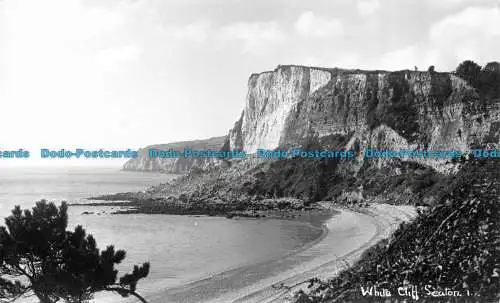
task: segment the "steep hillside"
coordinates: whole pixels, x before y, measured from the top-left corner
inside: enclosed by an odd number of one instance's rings
[[[305,303],[334,302],[363,302],[384,301],[384,297],[393,302],[411,298],[420,302],[498,302],[500,292],[500,160],[484,160],[467,163],[457,175],[444,182],[444,194],[435,206],[423,212],[410,224],[402,224],[390,239],[382,241],[365,253],[359,262],[330,281],[313,280],[311,286],[313,290],[310,295],[302,294],[297,302]],[[416,292],[401,296],[397,288],[406,286]],[[380,296],[373,292],[362,294],[361,287],[367,290],[374,289],[386,295]]]

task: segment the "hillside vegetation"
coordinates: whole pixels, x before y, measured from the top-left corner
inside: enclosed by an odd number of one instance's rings
[[[344,271],[338,276],[329,281],[311,280],[312,293],[308,295],[302,294],[298,302],[324,302],[367,301],[375,298],[362,296],[360,287],[376,286],[379,290],[384,288],[389,290],[393,296],[397,294],[397,288],[403,286],[416,286],[422,298],[426,298],[425,288],[444,291],[446,287],[465,296],[469,295],[471,301],[484,302],[497,301],[500,297],[500,162],[496,160],[475,160],[467,163],[457,175],[442,182],[444,193],[436,205],[420,213],[418,217],[410,223],[401,225],[389,240],[383,240],[366,252],[354,266]],[[440,299],[445,301],[454,300],[449,296]]]

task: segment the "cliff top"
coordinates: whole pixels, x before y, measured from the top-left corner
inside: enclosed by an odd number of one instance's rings
[[[273,73],[279,70],[283,70],[291,68],[300,68],[317,70],[329,72],[335,75],[346,74],[382,74],[399,73],[403,72],[425,74],[430,72],[426,70],[416,70],[418,71],[408,69],[402,70],[393,71],[383,70],[375,70],[353,69],[347,69],[335,67],[331,68],[327,67],[309,66],[303,65],[289,64],[287,65],[278,65],[274,70],[266,71],[258,73],[252,73],[249,78],[254,78],[252,77],[258,76],[269,73]],[[448,74],[452,74],[455,72],[437,72],[435,73]]]

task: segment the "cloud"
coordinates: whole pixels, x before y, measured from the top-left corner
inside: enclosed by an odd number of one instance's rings
[[[306,11],[301,14],[294,24],[295,30],[300,34],[305,36],[318,37],[324,37],[341,34],[343,30],[343,26],[341,21],[337,19],[331,18],[325,18],[320,16],[316,16],[312,11]]]
[[[333,59],[329,65],[335,66],[341,68],[359,68],[358,63],[359,65],[360,58],[359,54],[351,52],[351,53],[340,54]]]
[[[81,42],[92,39],[100,35],[111,32],[121,26],[124,22],[120,15],[106,8],[84,8],[79,1],[73,0],[49,0],[45,1],[27,0],[22,0],[5,3],[5,14],[8,24],[16,30],[16,36],[21,39],[29,36],[36,41],[49,39],[49,42],[57,42],[57,40],[65,43],[70,42]]]
[[[357,3],[357,8],[359,13],[363,16],[367,16],[373,14],[379,8],[380,4],[379,0],[358,0]]]
[[[434,0],[426,0],[424,5],[426,5],[430,8],[437,9],[435,8],[441,9],[445,9],[455,8],[459,6],[466,5],[473,5],[477,4],[478,0],[442,0],[438,1]],[[485,1],[489,1],[487,0],[483,0],[483,2]]]
[[[106,49],[99,51],[95,57],[96,63],[100,65],[103,70],[110,71],[119,71],[122,66],[122,63],[132,61],[137,59],[142,53],[142,49],[137,45],[127,45],[125,46],[115,47]]]
[[[379,68],[389,70],[413,69],[414,66],[418,64],[416,56],[418,53],[418,47],[415,45],[411,45],[405,47],[388,52],[382,55],[378,63],[379,64]]]
[[[408,45],[404,47],[387,52],[381,56],[379,60],[368,66],[368,68],[389,70],[391,71],[408,69],[413,70],[416,66],[419,70],[423,71],[427,70],[430,65],[437,65],[436,68],[441,71],[449,70],[450,69],[443,65],[439,59],[439,53],[432,49],[424,45],[418,43],[416,44]]]
[[[500,8],[496,6],[494,7],[469,7],[432,25],[429,34],[430,46],[434,51],[439,53],[442,60],[449,63],[451,60],[458,61],[475,58],[482,61],[497,59],[492,57],[500,47]]]
[[[321,59],[317,57],[313,56],[307,56],[307,57],[300,59],[296,62],[299,64],[307,66],[312,66],[314,67],[319,66],[323,63]]]
[[[125,25],[126,21],[120,14],[107,8],[95,7],[89,8],[84,6],[77,0],[49,0],[45,1],[27,0],[20,0],[6,3],[5,12],[7,25],[6,44],[6,53],[9,60],[9,64],[17,70],[24,68],[32,70],[42,70],[46,72],[49,66],[50,70],[59,69],[72,69],[70,65],[81,66],[80,62],[84,62],[92,57],[106,44],[109,37]]]
[[[458,9],[463,9],[467,7],[494,6],[500,6],[500,0],[442,0],[438,1],[434,0],[422,0],[422,4],[428,9],[439,10],[442,12],[450,11]]]
[[[106,121],[103,117],[113,105],[107,100],[110,89],[106,86],[115,79],[114,71],[127,68],[127,63],[136,59],[141,52],[141,48],[133,38],[126,39],[122,31],[128,24],[127,16],[120,11],[102,7],[88,7],[78,0],[21,0],[3,2],[2,21],[7,25],[1,30],[5,33],[1,40],[3,53],[0,60],[5,78],[5,89],[0,90],[0,99],[9,101],[9,108],[5,111],[15,114],[0,115],[0,120],[9,123],[18,119],[27,125],[10,135],[6,140],[14,143],[21,142],[23,137],[29,137],[35,142],[44,142],[48,144],[56,142],[72,142],[82,135],[81,139],[91,143],[92,136],[87,135],[98,128],[95,127],[57,127],[57,125],[83,125],[84,119],[91,116],[97,120]],[[44,131],[47,129],[58,129],[57,134]],[[31,125],[45,125],[34,129]],[[95,107],[101,107],[100,111],[95,111]],[[28,106],[31,111],[25,111]]]
[[[189,24],[181,26],[170,26],[165,29],[168,35],[178,40],[191,41],[200,43],[205,41],[208,37],[209,31],[211,26],[210,22],[205,20],[201,20],[196,22]]]
[[[436,3],[436,1],[428,1],[431,3],[435,5],[437,4],[441,6],[451,6],[458,5],[464,2],[467,2],[464,0],[442,0],[438,2],[440,3]]]
[[[380,68],[392,70],[411,69],[416,65],[421,70],[426,70],[429,65],[436,65],[436,70],[447,71],[454,70],[460,61],[471,59],[481,64],[498,59],[494,55],[500,47],[500,7],[468,7],[431,25],[428,35],[428,40],[417,43],[384,53],[378,63]]]
[[[239,41],[243,42],[243,52],[257,52],[262,51],[262,48],[269,44],[281,41],[285,39],[285,35],[279,28],[277,22],[239,22],[225,26],[220,29],[220,38],[224,41]]]
[[[309,56],[301,57],[297,58],[294,62],[300,65],[316,67],[326,67],[351,68],[358,68],[358,65],[360,57],[359,54],[352,52],[337,52],[334,54],[330,53],[322,56]]]
[[[469,7],[454,15],[450,16],[435,24],[431,27],[430,36],[432,40],[454,39],[458,36],[464,36],[464,30],[469,34],[478,34],[492,36],[500,35],[500,9],[497,7],[492,7],[488,8],[484,7]]]
[[[161,28],[168,36],[178,41],[188,41],[200,43],[205,47],[213,48],[219,50],[227,50],[228,45],[239,45],[244,53],[252,53],[262,52],[267,45],[284,40],[286,36],[281,30],[277,22],[272,21],[268,22],[236,22],[221,26],[213,26],[208,20],[202,20],[190,24],[178,26],[165,26]]]

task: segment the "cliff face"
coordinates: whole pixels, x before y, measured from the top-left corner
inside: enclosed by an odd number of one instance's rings
[[[123,166],[123,170],[130,171],[139,171],[158,172],[174,174],[180,174],[185,173],[195,167],[203,168],[217,159],[203,158],[168,158],[148,157],[148,149],[168,150],[170,149],[182,152],[185,148],[189,148],[197,150],[211,149],[216,150],[220,150],[222,147],[226,136],[222,137],[215,137],[203,140],[176,142],[167,144],[153,145],[147,147],[139,150],[139,154],[137,158],[128,160]]]
[[[250,75],[244,111],[227,136],[203,140],[151,146],[141,150],[140,156],[127,162],[124,170],[156,171],[171,173],[185,173],[193,167],[203,167],[216,159],[162,159],[146,157],[147,148],[182,150],[188,147],[202,149],[239,149],[251,154],[260,148],[269,149],[305,146],[309,141],[336,135],[344,136],[348,142],[345,148],[411,149],[458,150],[466,154],[473,147],[499,147],[500,138],[500,63],[489,63],[485,75],[489,77],[481,89],[472,88],[466,81],[451,73],[407,71],[389,72],[316,68],[300,66],[279,66],[273,71]],[[364,164],[363,158],[340,165],[339,170],[347,174],[356,173]],[[434,160],[425,159],[417,161],[446,173],[450,166],[443,165],[447,160]],[[390,160],[372,160],[370,164],[380,167]]]
[[[258,148],[272,149],[280,147],[301,147],[311,138],[342,134],[350,139],[347,147],[396,148],[456,149],[467,153],[472,147],[498,146],[500,141],[500,96],[495,95],[484,98],[462,79],[450,73],[404,71],[397,72],[324,69],[299,66],[279,66],[275,71],[252,75],[249,80],[247,97],[242,115],[229,134],[225,148],[241,149],[253,154]],[[426,164],[443,170],[438,161],[422,160]]]

